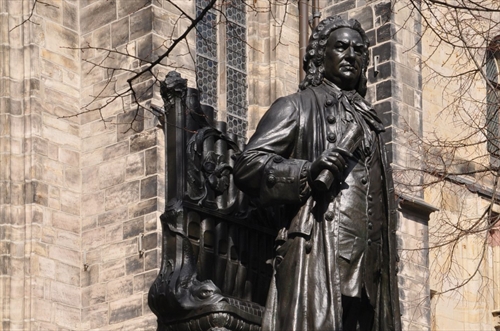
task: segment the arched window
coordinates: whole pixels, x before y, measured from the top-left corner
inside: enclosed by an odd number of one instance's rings
[[[197,83],[200,94],[200,103],[212,106],[217,113],[222,108],[226,110],[226,115],[223,119],[218,113],[218,119],[228,122],[228,131],[246,137],[247,125],[247,111],[248,107],[247,96],[247,72],[246,49],[247,43],[246,6],[244,1],[227,1],[219,11],[211,9],[197,27],[196,41]],[[208,0],[196,0],[197,15],[209,4]]]
[[[487,131],[487,149],[488,151],[497,163],[500,158],[500,95],[499,72],[500,48],[500,36],[492,41],[487,51],[485,64],[486,82],[486,97],[487,107],[486,111]]]

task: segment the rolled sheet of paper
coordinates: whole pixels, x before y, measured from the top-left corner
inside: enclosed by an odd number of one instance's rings
[[[345,134],[339,143],[336,147],[331,150],[337,151],[344,156],[351,156],[360,144],[363,138],[363,131],[361,126],[354,122],[351,122],[348,126]],[[323,192],[329,190],[332,184],[334,179],[334,175],[328,170],[324,168],[317,177],[314,182],[316,189]]]

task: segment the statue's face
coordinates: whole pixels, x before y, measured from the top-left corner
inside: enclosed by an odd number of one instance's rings
[[[364,54],[366,49],[361,36],[358,31],[348,28],[340,28],[333,31],[330,35],[326,45],[324,64],[325,74],[325,78],[337,85],[340,88],[344,90],[351,90],[355,89],[359,80],[361,74]]]

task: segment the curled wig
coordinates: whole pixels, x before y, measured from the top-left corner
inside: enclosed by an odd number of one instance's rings
[[[326,47],[330,34],[335,30],[341,28],[349,28],[355,30],[360,34],[365,45],[365,51],[363,55],[363,63],[359,81],[356,90],[363,98],[366,94],[367,75],[367,70],[369,62],[368,49],[370,42],[359,22],[355,19],[345,20],[339,16],[334,16],[322,20],[314,30],[310,38],[303,61],[303,66],[306,76],[303,81],[299,84],[299,88],[303,90],[309,86],[316,86],[320,85],[324,78],[324,62]]]

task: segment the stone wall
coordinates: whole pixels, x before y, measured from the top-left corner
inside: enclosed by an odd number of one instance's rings
[[[140,59],[151,60],[162,50],[162,42],[172,36],[172,28],[179,12],[166,2],[136,1],[65,1],[55,0],[38,2],[2,0],[0,4],[0,49],[2,60],[0,68],[0,264],[1,330],[69,330],[114,329],[148,330],[156,328],[156,319],[147,306],[147,292],[157,273],[160,262],[160,234],[158,217],[164,205],[163,133],[148,110],[154,91],[141,88],[151,83],[151,77],[136,85],[144,109],[132,109],[130,96],[118,99],[100,110],[91,110],[107,103],[112,90],[123,90],[127,74],[108,68],[129,68],[143,65]],[[121,56],[101,50],[107,48],[128,52],[130,56]],[[183,67],[192,76],[193,63]],[[144,253],[138,253],[140,237]],[[161,76],[166,73],[166,68],[156,72]]]

